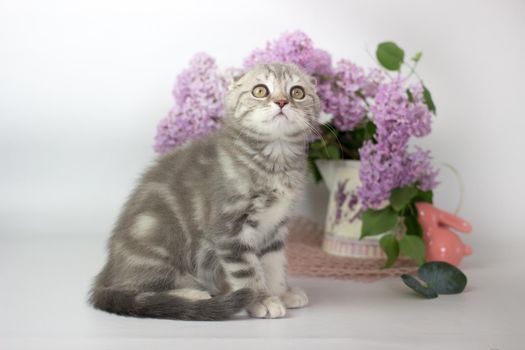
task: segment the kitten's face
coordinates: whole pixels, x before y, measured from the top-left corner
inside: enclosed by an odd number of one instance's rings
[[[226,107],[228,111],[228,118],[239,126],[264,135],[279,137],[296,134],[300,132],[309,133],[315,124],[319,111],[319,99],[315,91],[315,84],[313,79],[301,71],[295,65],[281,64],[270,64],[257,66],[245,74],[233,84],[226,97]]]

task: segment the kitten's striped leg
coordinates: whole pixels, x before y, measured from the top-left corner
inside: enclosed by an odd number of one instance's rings
[[[237,239],[223,246],[223,253],[221,257],[223,268],[226,274],[226,280],[232,290],[236,290],[244,288],[249,288],[255,290],[259,295],[256,302],[249,306],[247,310],[250,316],[262,318],[262,317],[275,318],[284,317],[286,308],[278,297],[270,294],[266,281],[264,271],[254,246],[250,244],[250,237],[257,234],[252,227],[243,227],[242,232]]]
[[[287,281],[287,261],[285,251],[285,240],[288,233],[287,227],[283,225],[279,228],[274,241],[261,250],[260,254],[260,259],[265,275],[267,285],[270,295],[279,296],[287,308],[299,308],[308,305],[308,298],[305,292],[297,287],[289,288]]]

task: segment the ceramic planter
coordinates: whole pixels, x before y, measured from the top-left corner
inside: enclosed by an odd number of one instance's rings
[[[362,220],[361,222],[362,207],[357,196],[356,188],[360,185],[359,174],[359,168],[360,162],[353,160],[318,160],[316,163],[323,177],[323,181],[330,191],[325,226],[325,233],[323,243],[323,250],[330,254],[341,256],[364,258],[384,258],[385,255],[379,245],[379,236],[367,237],[360,241],[359,239],[361,232]]]

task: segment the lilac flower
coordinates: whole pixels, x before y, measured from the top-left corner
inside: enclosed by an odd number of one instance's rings
[[[373,120],[377,128],[375,138],[378,143],[367,142],[359,151],[361,160],[360,173],[360,179],[362,184],[357,190],[364,207],[370,207],[377,208],[383,201],[388,199],[391,191],[396,188],[416,183],[421,190],[432,190],[437,184],[436,179],[437,171],[432,168],[430,153],[419,148],[412,152],[408,152],[408,142],[412,136],[419,137],[429,134],[431,127],[431,114],[423,99],[423,88],[420,83],[409,88],[412,99],[410,99],[402,80],[397,79],[390,82],[379,84],[370,109],[373,115]]]
[[[310,59],[306,61],[303,66],[306,72],[311,74],[318,79],[318,83],[327,80],[332,74],[332,60],[331,55],[327,52],[323,50],[319,49],[314,49],[311,53]]]
[[[376,95],[378,88],[385,78],[383,71],[377,68],[371,68],[368,73],[366,78],[362,86],[362,92],[365,97],[374,98]]]
[[[254,49],[249,56],[245,58],[243,65],[246,70],[247,70],[258,64],[264,64],[269,63],[278,62],[283,60],[280,55],[280,54],[275,51],[273,47],[271,42],[268,42],[265,49]]]
[[[413,136],[420,137],[428,135],[431,131],[431,127],[432,117],[431,113],[424,101],[423,93],[424,89],[422,83],[411,85],[410,90],[413,101],[409,110],[409,115],[408,117],[411,121],[411,133]]]
[[[233,68],[220,73],[213,58],[205,53],[201,53],[194,56],[190,63],[190,67],[179,74],[172,92],[175,99],[175,105],[165,118],[159,122],[154,149],[160,153],[164,153],[173,147],[181,145],[187,141],[207,134],[218,128],[218,122],[224,113],[223,99],[227,82],[231,77],[239,74],[242,70]],[[317,78],[321,86],[331,74],[331,57],[327,52],[313,47],[312,40],[303,32],[297,31],[283,34],[278,40],[267,43],[266,48],[254,50],[244,62],[245,69],[250,67],[257,63],[284,62],[295,63]]]
[[[364,69],[347,60],[340,60],[334,70],[329,82],[318,87],[318,92],[323,105],[323,111],[333,115],[332,123],[341,131],[349,131],[355,128],[358,124],[364,120],[367,114],[367,103],[366,99],[374,97],[381,82],[384,78],[384,74],[378,69],[371,69],[367,75]]]
[[[340,60],[334,70],[331,84],[325,84],[318,90],[323,103],[323,111],[333,115],[333,123],[340,131],[347,131],[353,129],[357,124],[363,120],[366,115],[366,105],[362,98],[358,95],[365,82],[365,74],[363,69],[346,60]]]
[[[199,53],[193,57],[188,68],[178,76],[172,93],[175,99],[175,105],[165,118],[159,122],[157,129],[154,148],[158,153],[164,153],[173,147],[181,145],[188,141],[207,134],[218,128],[220,119],[224,112],[223,99],[226,88],[226,80],[219,72],[214,59],[205,53]]]
[[[382,202],[388,199],[392,190],[399,187],[415,184],[421,189],[426,191],[432,189],[437,185],[436,178],[438,172],[432,166],[430,153],[417,148],[414,152],[408,152],[408,146],[394,152],[388,150],[380,144],[375,144],[369,141],[359,150],[361,161],[359,173],[361,185],[357,190],[360,199],[364,208],[376,208],[380,206]]]
[[[217,129],[224,112],[223,100],[227,80],[258,63],[288,62],[295,63],[317,79],[317,91],[321,99],[323,111],[333,115],[332,122],[340,132],[350,131],[367,118],[371,118],[377,127],[374,142],[368,141],[359,151],[361,160],[360,175],[361,185],[357,190],[357,198],[352,198],[348,204],[351,208],[360,200],[364,209],[371,207],[376,208],[389,198],[390,192],[395,188],[415,183],[422,190],[432,189],[437,185],[436,178],[437,172],[430,163],[430,152],[417,148],[410,153],[408,144],[411,137],[423,137],[431,131],[431,114],[424,102],[422,84],[414,84],[407,89],[401,78],[386,82],[384,73],[380,69],[365,70],[347,60],[340,60],[336,67],[332,67],[330,53],[314,47],[312,40],[303,32],[297,31],[284,34],[276,40],[268,42],[264,48],[254,50],[244,61],[244,69],[233,68],[220,73],[212,56],[203,53],[195,55],[187,68],[177,78],[173,91],[175,105],[158,125],[155,146],[156,152],[163,153],[190,140],[203,136]],[[341,182],[338,186],[335,199],[338,206],[336,221],[340,220],[342,206],[349,196]]]
[[[432,166],[431,161],[432,157],[431,156],[430,151],[426,150],[426,151],[416,146],[414,151],[408,154],[409,162],[410,165],[407,167],[405,177],[414,179],[418,186],[421,190],[426,191],[434,189],[438,184],[437,180],[437,176],[439,171]]]
[[[388,199],[392,189],[396,188],[399,184],[403,182],[400,176],[403,172],[403,166],[406,160],[398,154],[391,154],[383,152],[378,146],[370,141],[367,141],[359,151],[361,161],[360,165],[359,174],[361,185],[357,189],[360,200],[364,208],[372,207],[376,208],[381,205],[383,201]]]
[[[296,64],[317,80],[317,90],[321,97],[321,91],[327,91],[331,83],[332,70],[331,55],[325,51],[314,47],[312,40],[304,33],[300,31],[285,33],[275,41],[267,42],[265,49],[255,49],[244,61],[244,68],[247,69],[259,63],[265,63],[284,62]]]
[[[370,109],[373,114],[373,120],[377,127],[376,139],[383,147],[387,147],[385,151],[396,152],[404,148],[407,144],[411,136],[420,137],[429,134],[431,127],[431,114],[427,107],[423,101],[423,90],[420,84],[412,86],[410,89],[413,101],[409,101],[407,92],[401,80],[398,79],[391,82],[378,85],[376,96]]]
[[[278,39],[267,43],[265,49],[255,49],[244,61],[244,67],[249,68],[259,63],[265,63],[286,62],[296,64],[304,69],[308,73],[314,75],[326,75],[330,74],[331,68],[331,58],[330,54],[322,50],[314,48],[312,40],[303,32],[298,31],[283,33]]]

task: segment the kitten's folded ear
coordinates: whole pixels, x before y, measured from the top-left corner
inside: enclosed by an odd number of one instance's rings
[[[230,68],[225,71],[225,75],[228,88],[228,90],[232,90],[235,87],[240,85],[240,81],[245,74],[246,73],[244,70],[236,68]]]

